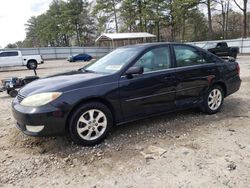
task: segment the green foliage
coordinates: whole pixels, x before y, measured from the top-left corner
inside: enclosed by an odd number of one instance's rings
[[[236,38],[241,36],[243,29],[241,22],[243,14],[232,11],[226,12],[227,16],[225,18],[225,10],[221,12],[215,9],[220,7],[222,1],[212,0],[121,0],[98,0],[94,1],[82,0],[53,0],[47,12],[36,17],[32,17],[27,21],[26,28],[26,39],[22,42],[14,44],[19,47],[65,46],[75,45],[80,46],[93,45],[96,37],[105,32],[148,32],[157,35],[157,41],[179,41],[183,42],[213,39],[220,39],[222,35],[228,38]],[[202,14],[207,9],[212,11],[212,18],[208,21],[208,15]],[[222,17],[226,24],[222,28],[220,24]]]
[[[40,47],[43,46],[65,46],[76,45],[80,46],[87,45],[91,45],[93,41],[89,39],[94,37],[90,36],[93,34],[95,29],[94,24],[93,18],[89,14],[89,9],[90,5],[87,0],[70,0],[67,2],[60,0],[53,0],[47,12],[43,14],[36,17],[31,17],[28,21],[26,25],[26,37],[25,41],[28,46]]]
[[[120,11],[118,7],[118,6],[121,1],[122,0],[96,0],[96,4],[93,10],[93,15],[95,15],[98,19],[99,20],[104,21],[102,20],[106,20],[106,23],[103,24],[106,24],[114,22],[115,26],[115,31],[117,32],[119,31],[118,22],[118,12]]]
[[[12,44],[10,43],[4,48],[17,48],[17,45],[16,44]]]

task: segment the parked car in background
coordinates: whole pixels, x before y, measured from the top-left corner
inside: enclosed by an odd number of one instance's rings
[[[22,55],[21,51],[12,50],[10,51],[1,51],[0,54],[0,67],[20,66],[25,66],[29,69],[36,69],[38,65],[44,63],[43,59],[41,55]]]
[[[237,57],[238,52],[239,54],[239,47],[228,47],[227,43],[225,42],[221,42],[217,43],[207,43],[203,48],[218,56],[222,57],[226,57],[228,56],[232,57],[236,59]]]
[[[100,142],[106,137],[112,126],[117,125],[163,113],[184,109],[198,107],[203,111],[209,114],[217,113],[221,108],[225,97],[229,96],[240,88],[241,82],[239,74],[240,68],[237,62],[227,62],[211,53],[200,48],[185,44],[171,43],[151,43],[123,47],[115,50],[95,62],[75,71],[36,80],[23,87],[19,92],[12,104],[13,114],[17,122],[17,127],[27,135],[38,136],[49,136],[67,133],[75,143],[83,145],[94,145]]]
[[[90,61],[92,58],[93,57],[87,54],[76,54],[74,55],[73,55],[67,58],[68,61],[70,62],[85,61]]]

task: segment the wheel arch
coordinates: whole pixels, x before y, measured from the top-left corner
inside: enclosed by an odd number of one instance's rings
[[[29,59],[27,62],[27,64],[32,61],[36,61],[34,62],[38,63],[36,59]]]
[[[96,102],[103,104],[109,109],[113,117],[113,123],[117,122],[116,121],[115,113],[113,105],[107,100],[102,98],[95,97],[93,98],[84,99],[76,103],[70,111],[67,117],[65,129],[67,131],[69,127],[69,123],[71,115],[82,105],[87,103]]]
[[[220,81],[213,83],[213,85],[211,86],[217,85],[219,86],[223,89],[224,95],[225,98],[227,95],[227,87],[225,83],[221,81]]]
[[[238,50],[234,48],[230,48],[232,49],[230,51],[234,53],[237,53]]]

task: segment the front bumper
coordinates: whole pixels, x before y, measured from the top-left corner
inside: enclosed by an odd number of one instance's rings
[[[54,136],[61,135],[65,133],[66,121],[66,116],[64,112],[62,110],[55,107],[51,105],[46,105],[42,107],[32,108],[34,107],[26,107],[21,105],[14,100],[12,104],[12,110],[14,118],[17,120],[17,128],[21,130],[24,134],[32,136]],[[37,132],[32,132],[27,129],[26,125],[31,126],[44,126],[44,127],[41,131]]]

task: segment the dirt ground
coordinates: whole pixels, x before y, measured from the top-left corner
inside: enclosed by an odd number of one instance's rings
[[[11,98],[5,93],[0,93],[0,187],[103,187],[126,187],[130,188],[139,187],[228,187],[236,188],[250,187],[250,84],[250,56],[242,56],[238,58],[241,68],[242,85],[240,91],[225,99],[221,112],[215,115],[206,115],[194,109],[170,114],[132,123],[115,128],[103,143],[95,147],[80,147],[73,144],[64,137],[48,138],[36,138],[23,135],[15,126],[15,121],[11,114]],[[48,61],[37,70],[39,75],[43,76],[74,69],[81,67],[84,63],[68,63],[64,61]],[[22,67],[18,69],[0,70],[0,79],[17,76],[33,75],[33,72]]]

